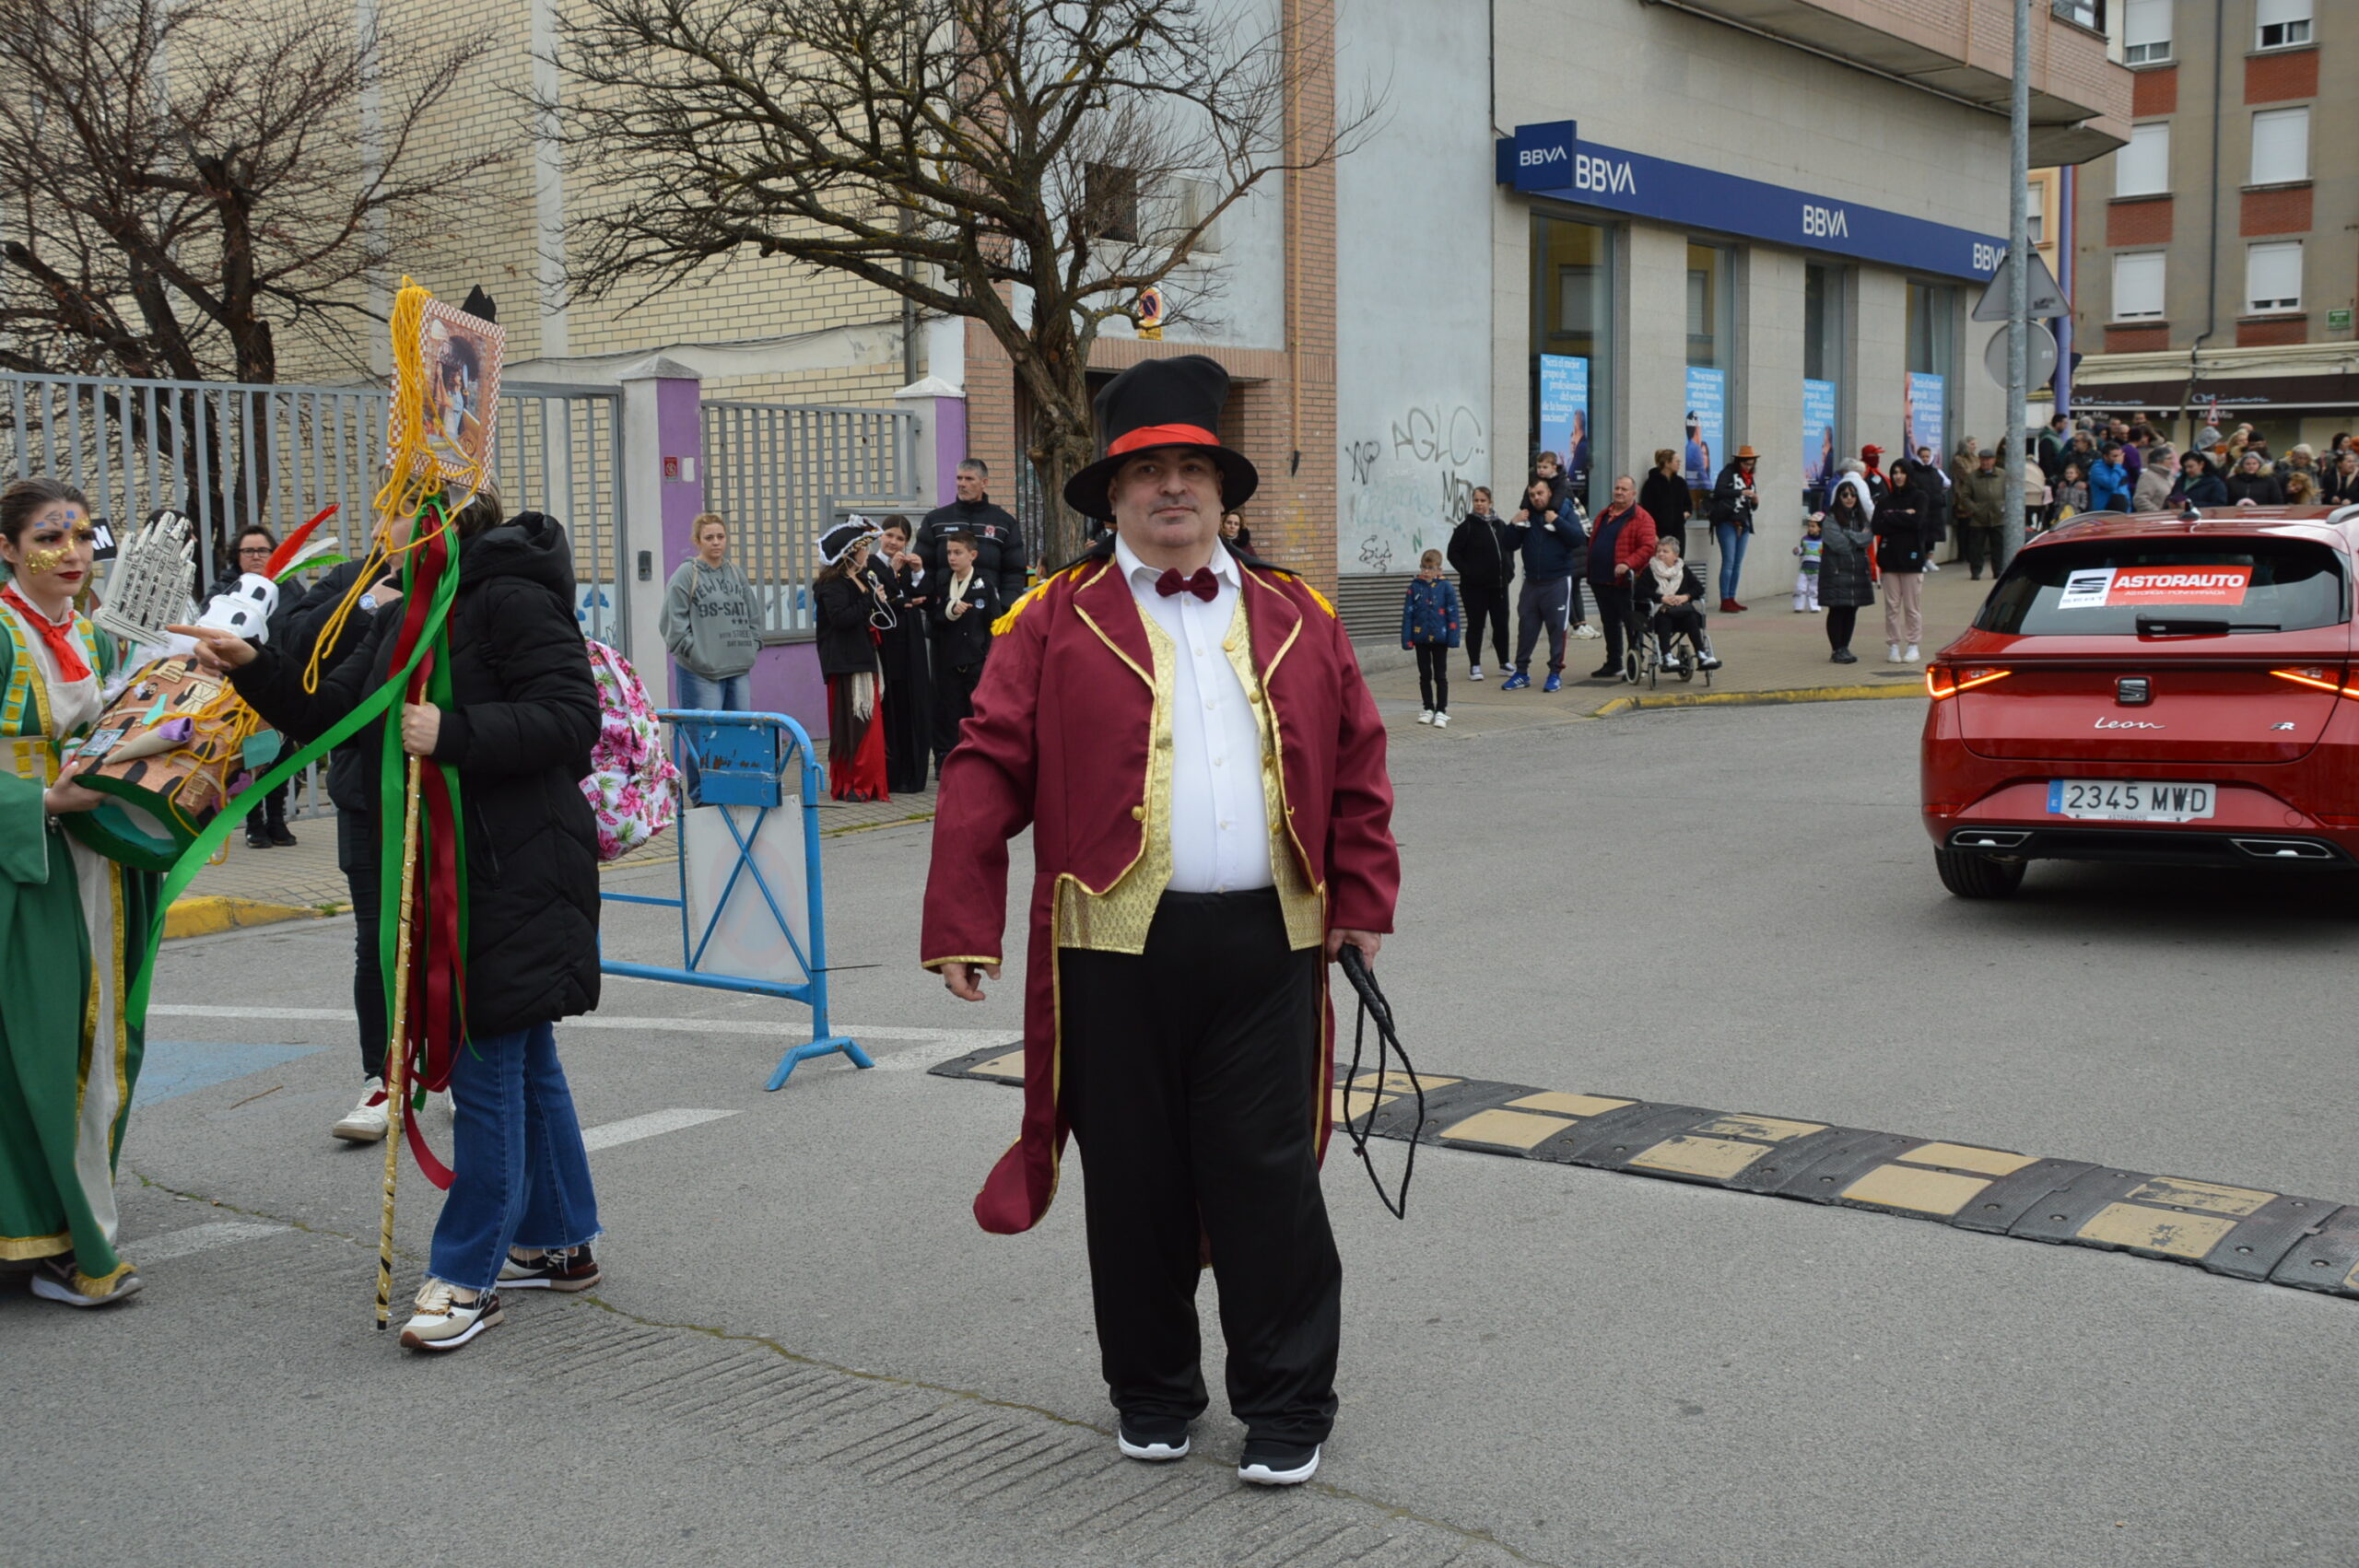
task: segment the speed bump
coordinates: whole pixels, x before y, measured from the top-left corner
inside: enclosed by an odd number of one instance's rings
[[[2224,1277],[2359,1298],[2359,1206],[2248,1186],[2169,1176],[2012,1151],[1966,1141],[1935,1140],[1755,1112],[1728,1112],[1637,1098],[1429,1074],[1363,1072],[1354,1079],[1339,1062],[1331,1106],[1337,1122],[1364,1123],[1371,1135],[1542,1162],[1579,1165],[1931,1221],[1952,1228],[2191,1264]],[[1005,1044],[970,1052],[931,1070],[938,1075],[1020,1084],[1024,1053]]]

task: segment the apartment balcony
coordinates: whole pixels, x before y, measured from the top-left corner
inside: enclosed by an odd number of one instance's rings
[[[2013,0],[1954,0],[1931,6],[1924,0],[1647,0],[1725,22],[2005,116],[2011,105]],[[2034,0],[2031,21],[2031,167],[2084,163],[2126,143],[2132,73],[2108,59],[2104,25],[2105,0]]]

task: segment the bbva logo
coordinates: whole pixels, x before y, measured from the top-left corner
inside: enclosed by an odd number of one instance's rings
[[[1543,148],[1523,148],[1519,151],[1519,165],[1524,168],[1533,168],[1566,160],[1569,155],[1566,147],[1559,145]]]
[[[1838,207],[1831,208],[1806,203],[1802,209],[1802,232],[1805,236],[1829,238],[1839,237],[1848,238],[1848,215],[1845,209]]]
[[[1630,163],[1586,154],[1576,154],[1573,159],[1573,189],[1611,193],[1636,193],[1635,179]]]

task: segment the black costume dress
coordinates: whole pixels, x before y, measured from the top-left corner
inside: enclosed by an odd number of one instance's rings
[[[879,647],[884,680],[883,715],[888,786],[895,793],[922,793],[928,786],[933,747],[931,737],[933,701],[926,619],[922,606],[911,602],[925,597],[914,568],[894,569],[873,558],[863,569],[882,585],[898,624],[881,633]]]

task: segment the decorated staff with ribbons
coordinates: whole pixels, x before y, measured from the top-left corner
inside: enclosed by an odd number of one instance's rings
[[[1297,1484],[1313,1473],[1335,1417],[1342,1272],[1318,1183],[1331,1109],[1332,1023],[1324,966],[1347,942],[1372,959],[1391,923],[1399,877],[1382,724],[1332,606],[1299,578],[1221,545],[1218,519],[1254,493],[1254,467],[1215,436],[1229,378],[1215,361],[1196,356],[1145,361],[1113,379],[1096,402],[1107,455],[1073,477],[1064,498],[1115,531],[1003,615],[963,738],[944,766],[923,923],[922,959],[962,999],[979,1001],[1002,960],[1009,839],[1034,829],[1023,1136],[992,1170],[974,1205],[986,1231],[1022,1233],[1049,1209],[1067,1130],[1080,1143],[1097,1332],[1123,1454],[1147,1462],[1180,1458],[1206,1399],[1193,1295],[1206,1257],[1217,1281],[1231,1408],[1247,1427],[1239,1479],[1264,1485]]]
[[[126,1001],[147,950],[145,938],[158,879],[105,858],[63,830],[63,822],[107,803],[60,760],[60,745],[85,733],[102,710],[101,681],[114,673],[114,643],[72,609],[92,576],[94,532],[64,485],[29,477],[0,490],[0,554],[9,576],[0,592],[0,1258],[38,1260],[30,1289],[43,1298],[86,1308],[121,1301],[141,1287],[132,1265],[116,1252],[115,1164],[144,1051],[143,1015]]]
[[[572,603],[576,581],[565,532],[556,520],[531,510],[508,519],[486,478],[499,360],[497,329],[480,315],[425,302],[425,290],[405,287],[394,309],[393,480],[381,497],[377,553],[405,561],[396,611],[376,569],[356,575],[381,603],[365,633],[346,639],[324,628],[317,646],[347,649],[329,670],[219,631],[201,631],[203,659],[222,670],[263,715],[319,750],[354,735],[381,783],[386,977],[395,991],[390,1010],[387,1233],[381,1242],[381,1309],[390,1275],[391,1176],[410,1094],[450,1087],[456,1131],[451,1169],[442,1169],[408,1119],[411,1153],[448,1195],[402,1345],[417,1351],[453,1351],[502,1322],[502,1290],[583,1290],[598,1282],[596,1204],[575,1108],[555,1048],[554,1021],[594,1009],[600,992],[596,822],[581,789],[602,723],[597,689]],[[390,518],[413,515],[411,536],[397,545]],[[464,377],[436,380],[435,367],[464,359]]]

